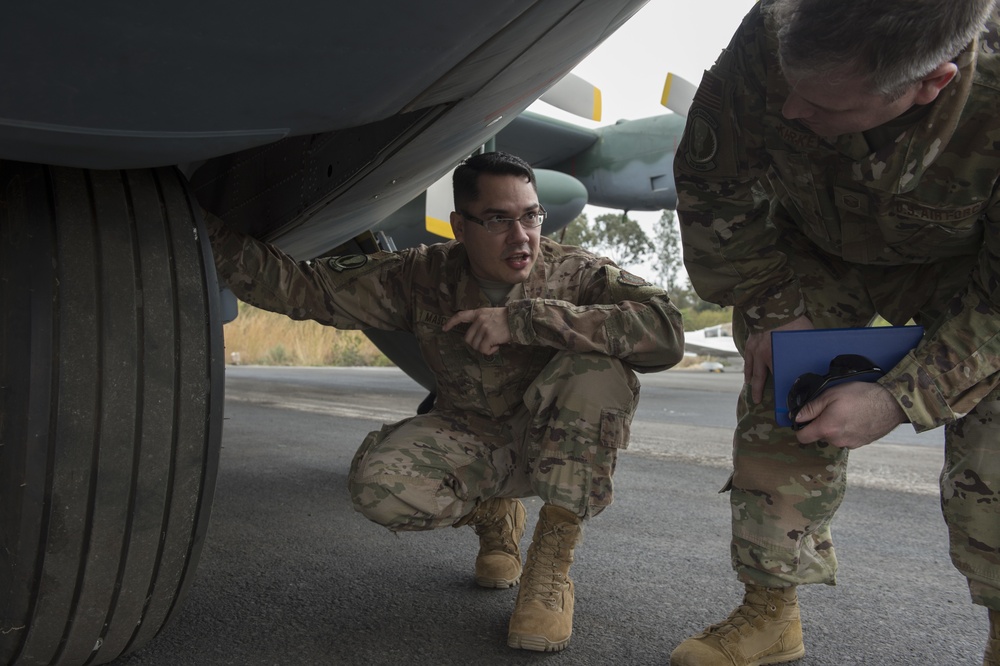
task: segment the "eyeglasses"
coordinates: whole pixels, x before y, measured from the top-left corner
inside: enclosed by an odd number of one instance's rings
[[[466,219],[481,225],[485,228],[487,232],[495,234],[500,234],[509,232],[516,221],[525,229],[532,229],[541,226],[547,214],[544,208],[539,207],[537,210],[526,213],[518,218],[492,217],[484,220],[467,214],[463,211],[459,211],[462,216]]]
[[[842,354],[831,359],[828,374],[805,373],[796,378],[789,391],[787,398],[788,416],[792,423],[792,430],[799,430],[806,426],[808,422],[797,423],[795,418],[800,410],[809,402],[816,398],[824,390],[840,383],[857,380],[866,381],[873,381],[884,374],[883,370],[868,358],[854,354]]]

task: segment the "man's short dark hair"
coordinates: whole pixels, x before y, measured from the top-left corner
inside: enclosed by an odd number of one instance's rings
[[[456,208],[461,208],[479,197],[478,184],[478,178],[480,174],[510,175],[525,177],[537,192],[537,185],[533,170],[529,164],[519,157],[500,151],[477,154],[463,161],[455,170],[453,176],[453,189]]]

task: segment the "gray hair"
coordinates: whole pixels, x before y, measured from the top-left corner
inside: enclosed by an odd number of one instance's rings
[[[866,75],[872,91],[890,97],[897,96],[941,65],[954,59],[983,28],[997,0],[774,0],[763,3],[777,27],[780,61],[784,70],[797,76],[842,73]]]

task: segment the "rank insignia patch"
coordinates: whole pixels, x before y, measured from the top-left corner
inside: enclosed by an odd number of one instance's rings
[[[643,278],[623,270],[618,273],[617,281],[621,284],[628,286],[637,287],[650,286],[650,283]]]

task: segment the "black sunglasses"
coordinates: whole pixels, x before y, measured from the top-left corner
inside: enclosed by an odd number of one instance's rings
[[[795,418],[802,407],[815,398],[824,390],[836,384],[854,380],[873,381],[884,374],[883,370],[868,358],[855,354],[842,354],[831,359],[828,374],[805,373],[796,378],[789,391],[787,398],[788,416],[792,423],[792,430],[799,430],[806,426],[809,422],[797,423]]]

